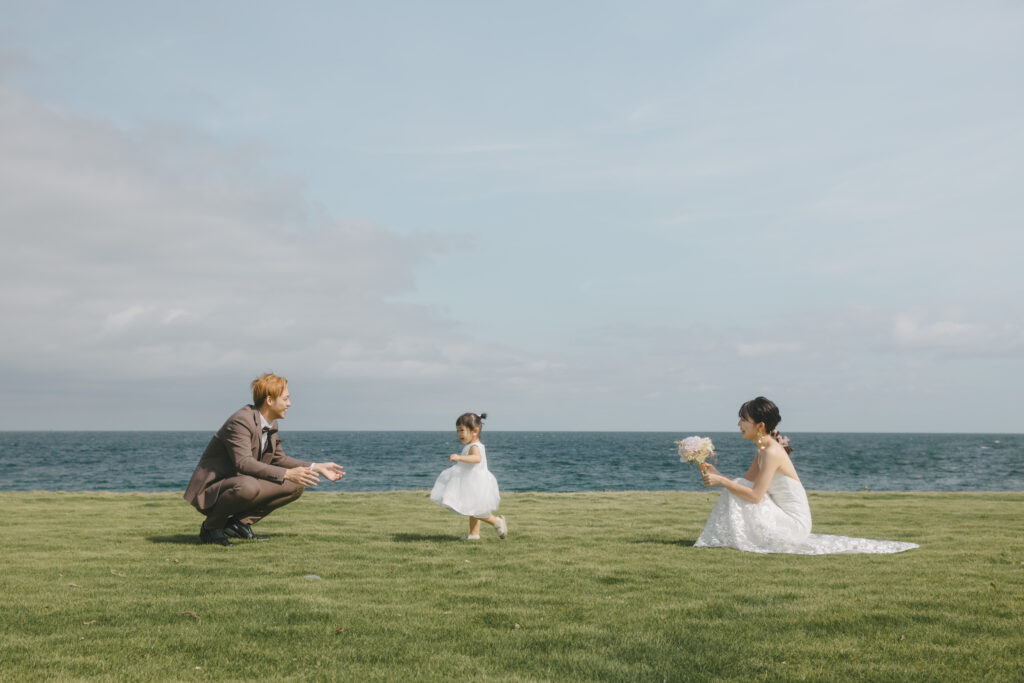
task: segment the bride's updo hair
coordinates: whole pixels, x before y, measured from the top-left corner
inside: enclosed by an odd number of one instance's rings
[[[456,423],[456,427],[464,426],[471,430],[475,430],[482,429],[482,423],[487,417],[487,413],[476,414],[474,413],[464,413],[457,418]]]
[[[766,431],[789,453],[793,452],[788,437],[781,435],[776,428],[781,420],[781,414],[776,404],[762,395],[743,404],[740,408],[738,414],[740,418],[749,420],[755,424],[764,423]]]
[[[760,423],[764,423],[767,432],[773,432],[781,420],[781,415],[779,409],[772,401],[762,396],[760,396],[746,402],[740,407],[738,415],[740,418],[747,419],[755,424]]]

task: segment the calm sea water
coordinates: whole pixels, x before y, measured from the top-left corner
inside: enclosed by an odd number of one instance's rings
[[[1024,435],[791,433],[794,462],[808,490],[971,491],[1024,490]],[[211,432],[0,432],[0,490],[182,491],[210,437]],[[484,432],[489,466],[505,491],[698,490],[701,482],[697,469],[680,463],[673,441],[689,434],[641,432]],[[439,472],[449,466],[448,455],[461,449],[452,432],[282,432],[287,453],[295,457],[315,461],[334,461],[344,465],[348,475],[339,483],[322,482],[318,490],[338,491],[428,490]],[[736,433],[709,433],[719,453],[718,469],[731,476],[743,476],[752,459],[753,447]]]

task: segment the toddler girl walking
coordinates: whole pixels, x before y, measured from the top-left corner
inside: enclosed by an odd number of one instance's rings
[[[497,481],[487,466],[485,446],[478,440],[486,414],[465,413],[456,419],[457,438],[465,446],[460,454],[451,454],[449,460],[456,464],[444,470],[435,481],[430,497],[437,504],[469,517],[469,534],[460,540],[478,540],[481,520],[493,526],[502,540],[507,536],[507,525],[504,516],[494,516],[492,511],[498,508],[500,498]]]

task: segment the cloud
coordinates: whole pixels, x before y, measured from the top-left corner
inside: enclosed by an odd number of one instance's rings
[[[31,60],[21,54],[6,49],[4,45],[0,44],[0,79],[11,73],[33,67]]]
[[[1024,331],[1019,326],[1009,323],[997,324],[959,318],[936,318],[919,313],[901,313],[892,320],[891,341],[893,348],[904,351],[941,351],[970,356],[996,356],[1010,354],[1021,354],[1024,350]]]
[[[399,236],[372,221],[326,217],[305,199],[299,181],[264,171],[258,149],[216,143],[193,130],[155,126],[129,132],[47,106],[10,87],[0,86],[0,218],[6,247],[0,253],[0,298],[7,330],[0,344],[0,364],[33,372],[35,377],[151,379],[253,373],[270,367],[335,377],[433,377],[455,372],[458,367],[493,363],[504,373],[537,372],[536,358],[474,338],[444,313],[398,301],[416,288],[416,270],[445,249],[446,240],[429,234]]]
[[[520,152],[527,151],[535,147],[537,143],[494,140],[494,141],[471,142],[452,144],[448,146],[422,147],[392,148],[383,148],[375,152],[380,154],[398,156],[455,157],[485,155],[499,155],[512,152]]]
[[[740,357],[750,357],[773,356],[783,354],[790,354],[797,353],[803,350],[804,346],[801,342],[789,341],[756,341],[752,342],[738,342],[734,345]]]
[[[417,272],[450,247],[450,235],[399,235],[370,220],[332,217],[305,199],[301,181],[265,170],[259,148],[217,142],[192,129],[155,125],[130,131],[49,106],[11,87],[0,85],[0,218],[6,248],[0,252],[0,302],[7,330],[0,341],[0,367],[37,400],[5,402],[6,420],[15,427],[153,428],[165,424],[154,396],[179,403],[174,410],[195,425],[206,425],[215,395],[268,369],[299,380],[294,392],[305,398],[298,419],[333,427],[438,425],[434,413],[494,408],[515,426],[629,425],[615,408],[624,395],[658,396],[663,388],[707,386],[707,375],[670,349],[633,364],[629,339],[575,348],[526,349],[488,337],[456,303],[449,310],[406,303],[417,288]],[[209,405],[180,406],[198,386]],[[69,407],[75,418],[54,418]]]

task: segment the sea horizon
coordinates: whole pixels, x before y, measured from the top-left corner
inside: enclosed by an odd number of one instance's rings
[[[697,430],[635,429],[486,429],[480,434],[502,433],[629,434],[633,433],[650,434],[679,434],[681,439],[690,435],[730,433],[730,430],[722,429],[705,431]],[[860,435],[955,436],[1024,436],[1024,432],[964,431],[900,431],[878,430],[865,431],[793,430],[780,429],[781,434],[830,435]],[[161,429],[99,429],[47,428],[45,429],[0,429],[0,434],[7,433],[207,433],[214,434],[217,429],[177,429],[173,430]],[[351,433],[454,433],[455,429],[419,429],[411,428],[379,430],[373,429],[347,429],[299,428],[292,430],[282,425],[280,432]]]
[[[794,450],[791,456],[806,489],[821,491],[993,491],[1024,490],[1024,435],[991,433],[947,433],[787,432]],[[182,491],[214,431],[210,430],[21,430],[0,432],[0,490]],[[694,433],[681,431],[597,431],[487,430],[482,435],[490,467],[503,491],[703,490],[697,469],[681,462],[674,441]],[[301,460],[339,462],[348,473],[340,483],[321,482],[320,490],[354,491],[429,490],[438,474],[449,465],[448,455],[461,449],[453,430],[281,430],[286,453]],[[719,470],[734,478],[744,475],[753,457],[753,446],[735,431],[699,433],[715,442]]]

